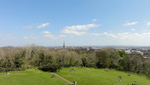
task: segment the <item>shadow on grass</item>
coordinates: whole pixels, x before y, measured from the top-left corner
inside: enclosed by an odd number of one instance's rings
[[[147,76],[147,79],[150,80],[150,76]]]

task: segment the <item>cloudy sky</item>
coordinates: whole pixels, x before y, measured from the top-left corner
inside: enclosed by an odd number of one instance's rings
[[[97,45],[101,46],[106,45],[129,45],[146,46],[150,46],[150,13],[149,8],[150,10],[150,0],[0,0],[0,47],[5,46],[21,46],[33,44],[44,46],[62,46],[62,44],[65,40],[67,46],[89,46]]]

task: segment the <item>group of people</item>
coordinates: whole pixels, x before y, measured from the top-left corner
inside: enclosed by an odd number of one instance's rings
[[[107,72],[110,70],[108,69],[103,70]]]
[[[4,73],[4,75],[10,75],[12,73]]]

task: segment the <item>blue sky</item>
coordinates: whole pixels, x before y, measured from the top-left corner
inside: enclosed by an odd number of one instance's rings
[[[129,45],[146,46],[150,46],[150,10],[149,12],[150,6],[150,0],[0,0],[0,39],[0,47],[5,46],[22,46],[27,45],[34,44],[42,46],[62,46],[62,44],[65,40],[67,46],[92,46],[97,45],[101,46],[106,45]]]

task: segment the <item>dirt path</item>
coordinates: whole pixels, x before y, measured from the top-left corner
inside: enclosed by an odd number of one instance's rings
[[[73,85],[75,84],[66,79],[60,76],[55,73],[51,73],[54,75],[58,77],[72,85]]]

